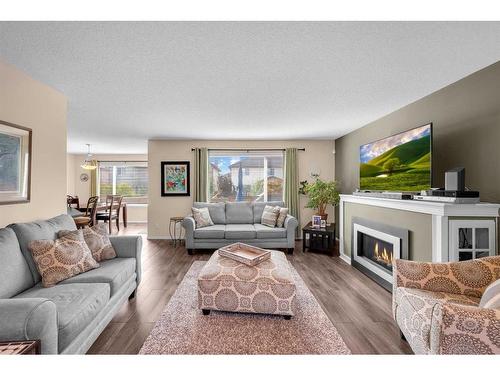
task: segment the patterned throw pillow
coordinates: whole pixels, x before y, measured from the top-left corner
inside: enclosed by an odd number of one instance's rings
[[[99,264],[93,258],[90,250],[85,242],[81,231],[72,231],[64,236],[55,240],[37,240],[29,242],[28,247],[32,254],[35,263],[42,278],[42,283],[44,287],[51,287],[64,280],[79,274],[99,267]]]
[[[214,224],[210,216],[209,210],[207,207],[201,208],[194,208],[193,206],[192,211],[193,217],[196,223],[196,228],[200,228],[209,226],[213,226]]]
[[[117,256],[116,252],[111,243],[108,234],[107,224],[101,223],[92,227],[85,227],[83,230],[83,234],[85,241],[90,249],[94,258],[97,262],[101,262],[105,260],[113,259]]]
[[[261,219],[261,224],[264,225],[271,227],[275,227],[276,225],[277,220],[280,213],[280,207],[278,206],[272,206],[266,205],[264,208]]]
[[[493,309],[500,309],[500,279],[494,282],[487,287],[483,294],[479,303],[479,307]]]
[[[111,243],[108,235],[107,224],[101,223],[97,225],[92,227],[86,227],[82,230],[84,239],[91,252],[93,257],[97,262],[101,262],[107,260],[115,258],[117,256],[116,252]],[[67,235],[69,233],[76,232],[74,231],[63,230],[58,232],[58,237],[60,238]]]
[[[280,212],[278,217],[277,219],[276,226],[279,227],[283,227],[285,220],[288,214],[289,210],[288,208],[280,208]]]

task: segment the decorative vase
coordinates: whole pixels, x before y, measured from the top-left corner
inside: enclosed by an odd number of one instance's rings
[[[321,216],[321,219],[327,221],[328,214],[324,213],[326,214],[322,214],[318,215]]]

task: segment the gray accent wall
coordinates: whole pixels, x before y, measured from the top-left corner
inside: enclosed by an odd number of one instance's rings
[[[405,130],[432,122],[433,126],[433,187],[444,187],[444,171],[459,166],[466,167],[466,186],[474,190],[479,190],[483,201],[500,203],[500,61],[490,66],[398,110],[336,140],[335,177],[341,184],[341,191],[347,194],[359,187],[359,146],[400,132]],[[436,69],[447,69],[442,66],[436,66]]]
[[[344,252],[347,256],[351,257],[352,239],[352,229],[351,225],[353,217],[368,218],[379,223],[402,228],[409,230],[409,259],[417,261],[432,261],[432,239],[430,234],[432,233],[432,216],[427,214],[417,213],[399,210],[346,202],[344,205],[345,224],[344,229]]]

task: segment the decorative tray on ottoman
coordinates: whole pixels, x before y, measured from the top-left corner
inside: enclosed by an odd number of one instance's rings
[[[221,248],[218,251],[220,256],[226,257],[250,266],[254,266],[266,260],[270,259],[272,253],[268,250],[238,242]]]

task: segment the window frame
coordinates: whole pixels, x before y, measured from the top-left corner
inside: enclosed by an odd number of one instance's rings
[[[285,187],[285,154],[284,150],[280,149],[261,150],[257,149],[253,150],[243,149],[239,150],[235,149],[226,150],[222,149],[215,149],[213,150],[208,150],[207,165],[207,202],[242,202],[246,201],[257,202],[261,202],[284,201]],[[261,156],[264,160],[264,164],[262,167],[263,190],[261,194],[255,195],[250,201],[248,193],[245,188],[244,190],[247,194],[240,200],[230,196],[225,196],[218,199],[213,199],[217,190],[212,190],[214,186],[212,172],[209,165],[214,165],[218,167],[217,163],[212,159],[217,157],[222,158],[231,157],[237,158],[241,162],[246,155],[249,158],[253,157],[257,158]],[[269,183],[269,178],[281,179],[281,196],[279,199],[275,197],[271,197],[268,191]],[[277,157],[281,159],[281,166],[267,167],[267,161],[273,157]],[[250,172],[250,167],[242,167],[243,179],[247,178],[254,173]],[[229,171],[223,174],[229,176],[230,180],[233,181],[232,177],[233,173],[229,167]],[[268,174],[270,170],[274,171],[272,175]],[[238,187],[232,183],[232,189]],[[276,172],[281,168],[281,173]],[[237,190],[233,194],[238,195]],[[262,196],[262,200],[259,200],[259,196]]]
[[[117,193],[118,168],[123,167],[138,167],[145,168],[147,176],[146,190],[146,194],[144,195],[131,196],[123,195],[123,199],[125,203],[132,204],[148,205],[149,189],[149,178],[148,161],[140,161],[136,160],[132,161],[124,160],[108,160],[106,161],[98,161],[98,171],[97,175],[98,179],[97,194],[101,202],[106,197],[102,195],[101,190],[102,181],[101,178],[101,168],[112,167],[111,194],[116,195]]]

